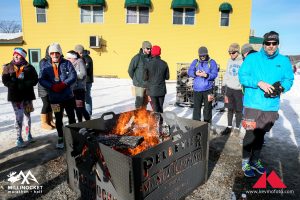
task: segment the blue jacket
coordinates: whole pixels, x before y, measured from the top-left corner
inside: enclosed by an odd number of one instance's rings
[[[258,82],[262,81],[272,85],[279,80],[285,92],[289,91],[293,84],[294,76],[291,64],[288,58],[280,54],[278,49],[272,56],[267,55],[267,54],[262,47],[259,52],[253,53],[247,56],[241,67],[239,71],[239,79],[244,88],[244,107],[256,109],[264,111],[278,111],[280,106],[280,97],[270,98],[264,97],[264,91],[258,87]]]
[[[58,67],[60,81],[64,82],[68,86],[60,92],[55,92],[51,90],[51,87],[56,83],[54,79],[55,76],[54,73],[52,65],[51,60],[49,60],[43,63],[43,70],[41,71],[41,75],[39,79],[39,83],[48,90],[49,98],[51,103],[56,104],[56,103],[60,103],[73,97],[73,93],[71,87],[76,81],[77,79],[77,75],[75,70],[71,62],[63,58],[62,57]]]
[[[200,61],[197,59],[195,59],[191,64],[188,70],[188,75],[189,77],[193,77],[194,79],[193,87],[195,92],[196,91],[199,92],[206,91],[213,88],[214,86],[214,81],[218,74],[218,68],[216,62],[212,59],[211,59],[208,61]],[[205,71],[208,75],[208,77],[207,78],[196,76],[195,74],[197,70]]]

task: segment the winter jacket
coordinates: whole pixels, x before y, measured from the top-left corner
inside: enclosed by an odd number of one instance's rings
[[[73,97],[73,93],[71,87],[76,81],[77,77],[76,71],[70,61],[67,60],[63,58],[62,57],[58,67],[59,78],[60,78],[59,82],[63,82],[68,86],[60,92],[55,92],[51,90],[52,86],[57,83],[54,79],[55,77],[51,61],[49,60],[43,64],[43,68],[41,76],[39,79],[39,83],[48,90],[49,97],[50,103],[54,104],[63,102],[64,101],[68,100]]]
[[[139,53],[134,56],[131,61],[128,69],[128,73],[131,78],[133,81],[133,85],[138,87],[142,87],[144,88],[146,87],[146,83],[144,80],[144,68],[146,63],[150,61],[150,55],[144,54],[142,49],[140,49]]]
[[[48,47],[45,54],[45,57],[44,58],[40,60],[39,65],[39,70],[40,68],[39,74],[39,76],[40,78],[44,65],[45,67],[44,62],[47,62],[48,60],[52,60],[51,59],[48,53]],[[42,86],[40,85],[42,84],[38,84],[38,96],[41,97],[45,97],[49,94],[48,93],[47,89]]]
[[[230,58],[227,63],[227,66],[225,74],[223,80],[222,85],[235,90],[242,90],[242,89],[238,76],[238,72],[243,61],[242,57],[240,56],[239,56],[234,60],[233,60]]]
[[[189,77],[193,77],[194,79],[193,85],[194,91],[200,92],[209,90],[213,88],[214,86],[214,81],[218,74],[218,70],[217,63],[212,59],[211,59],[207,61],[200,61],[197,59],[195,59],[191,64],[188,70],[188,75]],[[208,74],[208,77],[204,78],[205,77],[196,76],[196,71],[199,71],[197,70],[204,71]]]
[[[93,61],[91,57],[89,55],[90,52],[88,50],[84,50],[83,53],[82,58],[85,64],[86,70],[86,83],[92,83],[94,82],[93,71]]]
[[[20,102],[26,100],[33,100],[36,98],[34,92],[34,87],[38,82],[38,77],[37,73],[35,69],[32,65],[28,64],[24,66],[23,72],[24,74],[24,78],[19,80],[16,76],[16,71],[15,73],[13,64],[10,63],[3,66],[2,82],[8,89],[8,93],[7,100],[13,102]]]
[[[86,90],[86,73],[85,64],[83,60],[79,58],[79,59],[76,60],[73,64],[75,70],[77,74],[77,79],[74,85],[73,86],[73,90],[83,89]]]
[[[149,62],[145,65],[144,80],[147,81],[146,88],[147,86],[147,95],[152,96],[163,96],[167,93],[165,80],[169,80],[169,69],[167,64],[165,61],[161,60],[160,56],[156,56]]]
[[[247,56],[241,67],[239,71],[239,79],[244,88],[244,107],[256,109],[264,111],[278,111],[280,106],[280,96],[273,98],[266,98],[264,95],[264,91],[258,87],[259,80],[272,85],[279,80],[285,92],[289,91],[293,83],[294,77],[291,64],[288,58],[280,54],[278,49],[272,56],[269,56],[262,47],[260,51]]]

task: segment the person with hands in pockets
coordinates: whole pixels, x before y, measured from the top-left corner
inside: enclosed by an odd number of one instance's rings
[[[76,72],[71,62],[67,60],[62,57],[62,49],[58,43],[52,43],[49,47],[49,54],[51,58],[46,62],[43,63],[43,70],[40,78],[39,83],[49,91],[49,98],[51,106],[56,118],[55,123],[58,134],[58,141],[56,147],[60,149],[64,148],[63,137],[63,113],[65,108],[69,120],[69,124],[76,123],[74,110],[75,106],[74,96],[72,90],[72,85],[76,82],[77,76]]]
[[[201,113],[202,103],[204,102],[203,116],[205,122],[211,123],[212,117],[212,105],[213,97],[214,81],[218,74],[218,69],[217,64],[214,60],[210,58],[208,54],[208,50],[205,46],[201,46],[198,51],[199,59],[195,59],[191,64],[188,70],[188,76],[194,78],[193,91],[194,89],[194,100],[193,119],[201,121]]]
[[[13,54],[13,58],[11,62],[3,66],[2,79],[3,84],[8,88],[8,99],[11,103],[15,113],[15,117],[17,134],[17,139],[16,144],[19,149],[26,146],[22,136],[22,128],[24,122],[27,138],[28,143],[34,142],[31,132],[31,118],[30,113],[34,111],[32,100],[36,99],[35,98],[34,87],[38,82],[38,76],[35,68],[26,61],[27,52],[22,48],[15,48]],[[25,114],[25,120],[23,119]]]

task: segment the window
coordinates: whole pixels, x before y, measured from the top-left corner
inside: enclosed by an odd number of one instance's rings
[[[81,23],[103,23],[103,7],[101,6],[81,6]]]
[[[221,24],[219,25],[224,26],[229,26],[229,13],[230,15],[229,11],[221,11],[221,23],[220,21]]]
[[[194,24],[195,14],[195,9],[193,8],[174,8],[173,11],[173,24],[181,24],[192,25]]]
[[[136,6],[138,7],[127,7],[127,10],[126,23],[135,24],[145,24],[149,23],[149,8],[147,7],[140,7]]]
[[[42,8],[36,7],[36,13],[37,19],[37,23],[45,23],[46,21],[46,8]]]

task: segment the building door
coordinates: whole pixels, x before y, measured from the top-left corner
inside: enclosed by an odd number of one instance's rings
[[[28,50],[29,54],[29,63],[34,66],[38,74],[39,74],[39,62],[41,59],[41,50],[39,49],[30,49]]]

